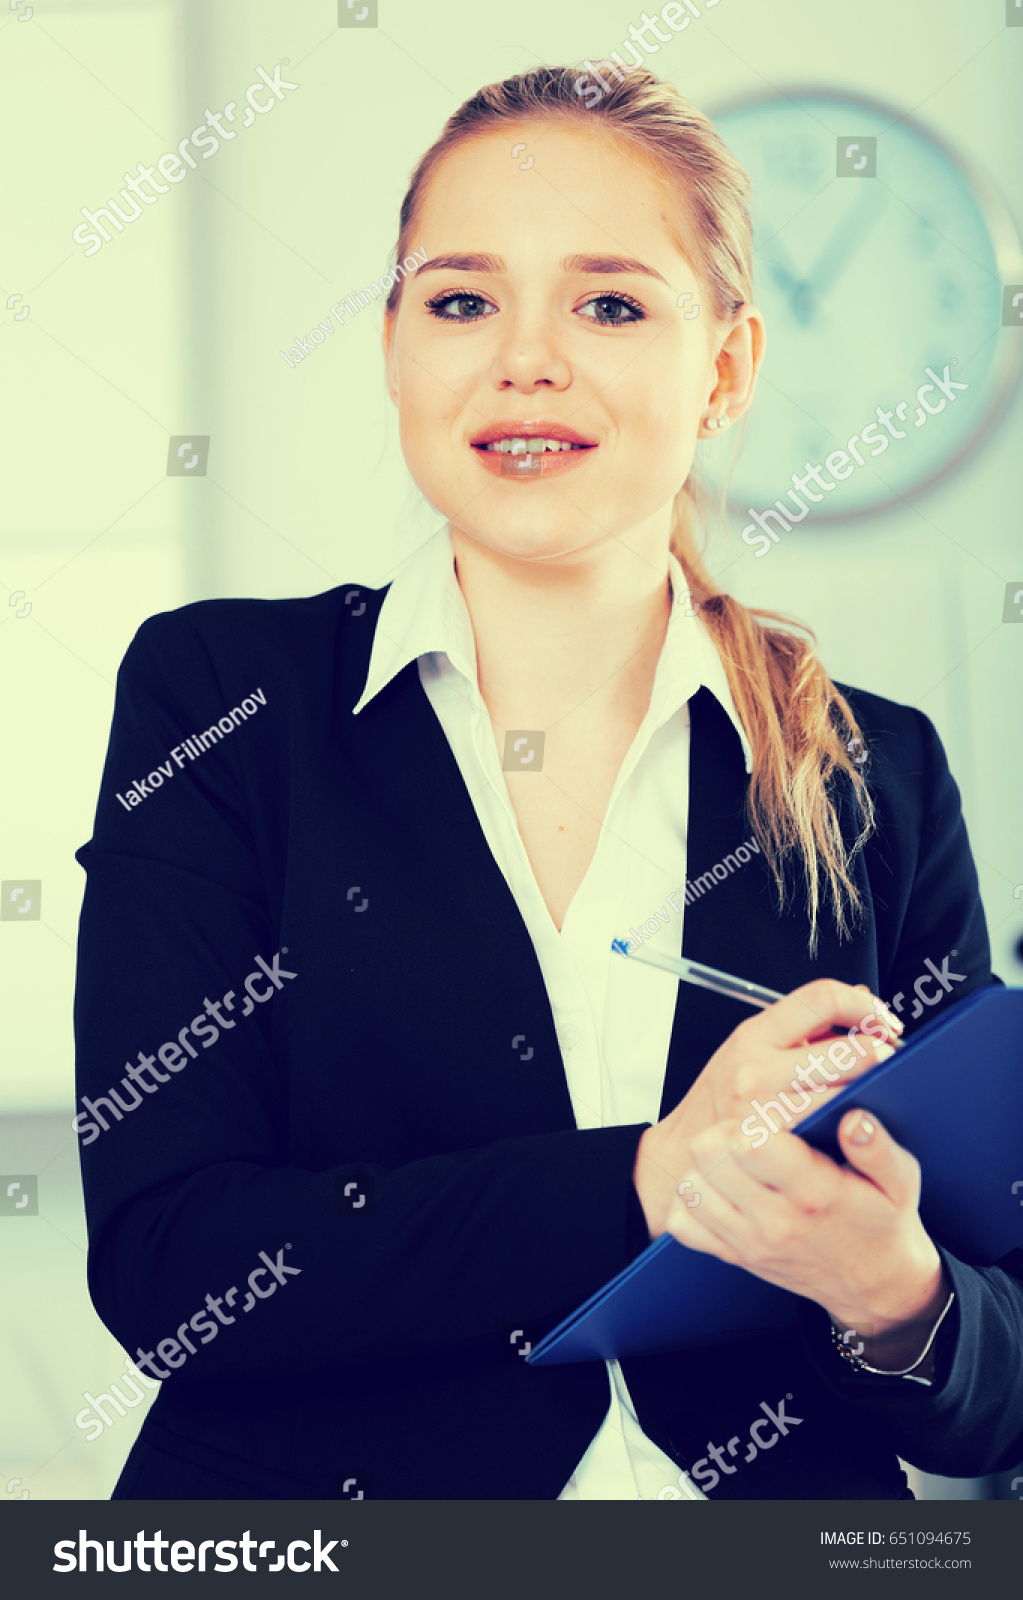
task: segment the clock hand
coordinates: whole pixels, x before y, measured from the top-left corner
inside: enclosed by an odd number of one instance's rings
[[[778,287],[788,295],[789,307],[797,321],[805,325],[812,320],[816,305],[813,287],[805,278],[799,277],[799,271],[777,234],[768,235],[767,244],[772,252],[790,263],[787,267],[780,261],[771,261],[764,255],[764,264]]]
[[[817,309],[817,297],[812,283],[804,279],[798,279],[785,268],[767,260],[765,264],[772,276],[788,297],[790,308],[798,321],[805,326],[812,321]]]
[[[823,297],[828,294],[864,243],[887,207],[888,197],[883,189],[865,193],[846,215],[838,230],[820,253],[810,273],[810,286],[816,295]]]
[[[782,227],[767,235],[766,239],[757,240],[757,248],[765,253],[770,245],[772,253],[779,258],[782,270],[787,272],[790,277],[795,278],[798,272],[792,257],[781,239]]]
[[[786,268],[774,262],[765,259],[764,264],[780,288],[788,292],[798,286],[799,280]]]

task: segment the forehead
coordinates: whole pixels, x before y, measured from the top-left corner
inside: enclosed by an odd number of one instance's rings
[[[683,255],[683,200],[663,169],[642,151],[577,122],[526,119],[476,134],[445,154],[432,173],[420,201],[417,233],[433,256],[453,250],[490,251],[511,260],[524,249],[560,257],[589,250],[639,257],[663,271]]]

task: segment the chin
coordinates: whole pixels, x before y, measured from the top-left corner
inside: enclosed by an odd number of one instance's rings
[[[526,517],[520,512],[502,517],[461,519],[452,514],[449,519],[453,527],[465,538],[499,555],[519,560],[552,561],[574,556],[603,542],[604,535],[597,531],[590,538],[580,533],[578,516],[568,523],[561,508],[561,514],[554,513],[548,521],[541,516]]]

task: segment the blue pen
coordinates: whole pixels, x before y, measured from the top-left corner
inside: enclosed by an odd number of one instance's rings
[[[651,951],[631,951],[627,940],[615,939],[611,945],[612,951],[633,960],[667,971],[679,979],[762,1009],[783,998],[782,994],[719,970],[701,965],[684,958],[677,958]],[[874,1001],[875,1013],[882,1021],[895,1020],[891,1012],[881,1003]],[[903,1040],[896,1038],[890,1041],[896,1049],[902,1046]],[[833,1027],[836,1038],[844,1031]]]
[[[677,978],[759,1008],[765,1008],[783,998],[782,994],[719,970],[701,965],[684,958],[677,958],[652,951],[633,951],[629,949],[629,941],[615,938],[610,946],[614,952],[633,960],[668,971]]]

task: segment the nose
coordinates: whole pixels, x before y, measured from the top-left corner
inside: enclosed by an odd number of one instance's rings
[[[499,347],[494,359],[492,376],[495,387],[504,390],[512,389],[524,393],[532,393],[542,387],[560,392],[571,384],[571,368],[560,347],[555,330],[548,319],[538,312],[523,311],[517,315],[508,312]]]

